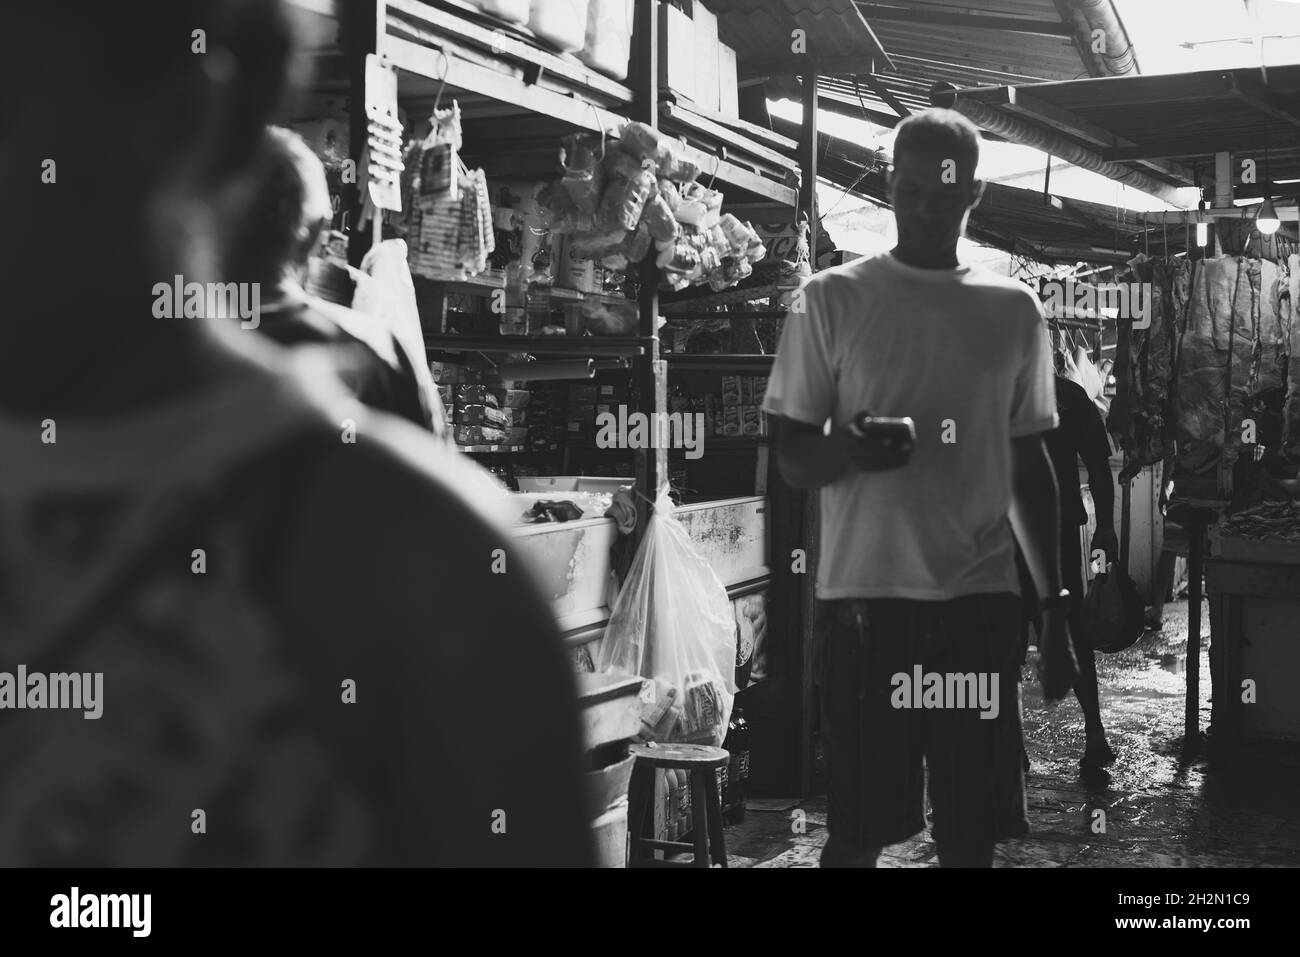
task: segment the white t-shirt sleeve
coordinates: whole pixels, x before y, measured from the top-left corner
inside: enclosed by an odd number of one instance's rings
[[[795,294],[795,305],[801,296],[805,307],[802,311],[791,310],[786,319],[767,387],[763,408],[766,412],[819,427],[833,414],[835,393],[834,370],[827,312],[820,283],[810,281]]]
[[[1027,295],[1024,300],[1026,307],[1021,315],[1017,317],[1023,331],[1018,338],[1023,344],[1021,351],[1021,362],[1013,391],[1010,434],[1013,439],[1042,433],[1055,429],[1059,423],[1056,406],[1054,373],[1049,334],[1039,304]]]

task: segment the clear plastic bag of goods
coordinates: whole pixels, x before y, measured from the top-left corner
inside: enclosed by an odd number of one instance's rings
[[[695,548],[684,526],[673,515],[673,506],[665,490],[659,497],[639,549],[616,600],[607,629],[592,659],[597,672],[651,678],[655,689],[653,700],[644,702],[642,736],[650,740],[684,742],[719,746],[725,736],[735,695],[736,620],[725,588],[707,561]]]
[[[583,49],[586,39],[588,16],[588,0],[532,0],[528,26],[537,36],[565,52],[575,53]]]
[[[499,19],[516,23],[524,23],[528,21],[530,12],[530,0],[473,0],[474,4],[486,13]]]
[[[1098,575],[1089,585],[1081,607],[1080,618],[1081,636],[1076,636],[1076,641],[1080,648],[1090,648],[1106,653],[1115,653],[1126,649],[1138,641],[1144,631],[1144,604],[1135,584],[1125,571],[1111,563],[1104,573]]]
[[[585,43],[578,55],[583,62],[594,69],[619,81],[625,80],[628,75],[633,24],[634,0],[589,0],[589,4]]]

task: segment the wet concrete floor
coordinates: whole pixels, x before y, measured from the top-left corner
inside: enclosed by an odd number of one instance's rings
[[[1166,605],[1162,632],[1149,633],[1125,653],[1097,656],[1103,723],[1118,760],[1107,772],[1082,777],[1078,764],[1084,745],[1083,716],[1073,696],[1050,708],[1044,704],[1033,676],[1032,652],[1023,683],[1025,740],[1031,766],[1026,782],[1030,835],[998,846],[995,867],[1187,867],[1300,866],[1300,744],[1254,744],[1232,749],[1231,764],[1206,759],[1203,748],[1190,758],[1183,755],[1187,635],[1187,601]],[[826,836],[824,795],[807,800],[756,800],[749,803],[745,822],[725,829],[731,867],[815,867]],[[881,867],[937,867],[935,848],[928,832],[884,850]],[[1208,607],[1202,607],[1200,674],[1201,729],[1204,733],[1210,722],[1210,679],[1208,659]],[[1105,833],[1098,833],[1095,809],[1104,810]]]

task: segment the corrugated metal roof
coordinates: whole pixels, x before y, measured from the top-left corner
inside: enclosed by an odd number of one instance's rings
[[[1055,0],[881,0],[856,4],[889,55],[893,66],[877,63],[875,77],[898,102],[911,111],[928,107],[930,86],[940,80],[962,88],[1072,79],[1090,74],[1073,39],[1073,24],[1063,16]],[[848,77],[824,77],[821,86],[824,96],[849,106],[859,103]],[[865,108],[891,115],[897,110],[864,82],[859,87]],[[920,22],[900,17],[955,18],[957,23]]]
[[[739,62],[757,64],[789,60],[792,55],[792,31],[798,28],[806,31],[807,50],[819,57],[846,56],[876,57],[882,66],[887,65],[887,59],[872,31],[851,0],[708,0],[705,6],[717,14],[719,35],[722,41],[736,50]]]
[[[1060,261],[1123,262],[1147,247],[1154,254],[1163,250],[1167,241],[1170,254],[1186,248],[1188,233],[1181,227],[1164,228],[1146,220],[1141,213],[1102,204],[1061,197],[1046,199],[1041,191],[987,182],[982,202],[971,212],[967,232],[971,239],[1011,252],[1047,262]],[[883,205],[888,203],[882,155],[856,143],[824,133],[820,137],[819,174],[833,184]],[[788,132],[794,125],[777,119],[777,131]]]
[[[1234,178],[1239,182],[1242,158],[1255,158],[1260,182],[1267,172],[1272,179],[1300,179],[1300,65],[1268,67],[1266,83],[1258,69],[1090,79],[960,91],[960,96],[973,98],[995,109],[1058,134],[1128,168],[1151,173],[1150,162],[1178,165],[1183,175],[1165,170],[1165,178],[1180,185],[1194,185],[1185,171],[1198,167],[1203,176],[1214,177],[1214,153],[1227,150],[1234,155]],[[1071,117],[1082,121],[1086,129],[1071,130]],[[1038,104],[1046,104],[1046,112],[1057,111],[1048,122]]]

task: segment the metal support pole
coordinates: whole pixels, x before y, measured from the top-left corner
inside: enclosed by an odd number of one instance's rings
[[[640,289],[638,302],[639,318],[639,335],[649,343],[646,354],[635,359],[634,383],[640,412],[667,411],[666,363],[661,360],[657,324],[659,309],[659,273],[653,256],[647,256],[639,268]],[[634,38],[638,47],[632,85],[635,96],[631,117],[658,129],[659,75],[658,0],[637,0]],[[651,503],[667,477],[667,453],[661,442],[654,442],[655,447],[635,451],[636,485],[644,497],[637,500],[638,521],[635,535],[638,546],[652,512]]]
[[[803,141],[800,152],[803,181],[800,208],[807,211],[810,227],[809,250],[811,268],[816,271],[818,259],[817,247],[818,225],[817,188],[819,140],[818,107],[819,101],[817,67],[817,60],[810,54],[807,58],[808,68],[802,80],[803,102]]]

